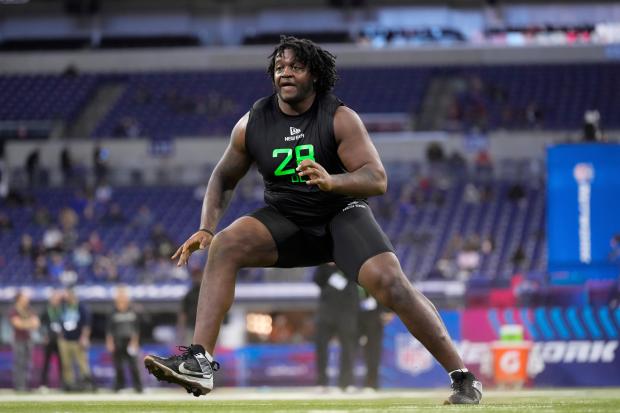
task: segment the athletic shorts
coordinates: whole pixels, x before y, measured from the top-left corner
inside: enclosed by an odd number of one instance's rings
[[[368,204],[363,201],[353,201],[335,215],[327,222],[317,226],[318,231],[302,228],[270,206],[262,208],[249,214],[264,224],[270,232],[276,244],[278,251],[278,259],[274,267],[286,268],[314,266],[333,261],[346,275],[351,280],[357,281],[359,270],[367,259],[384,252],[395,252],[392,244],[377,223]],[[319,232],[325,235],[314,235]]]

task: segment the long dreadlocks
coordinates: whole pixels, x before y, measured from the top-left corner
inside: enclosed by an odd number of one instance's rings
[[[280,38],[280,43],[269,57],[270,61],[267,72],[273,82],[274,76],[275,58],[283,53],[284,49],[291,49],[295,54],[296,59],[306,66],[312,75],[316,77],[315,89],[318,95],[326,93],[332,90],[338,78],[336,71],[335,61],[336,57],[331,53],[323,49],[308,39],[299,39],[295,37],[282,35]]]

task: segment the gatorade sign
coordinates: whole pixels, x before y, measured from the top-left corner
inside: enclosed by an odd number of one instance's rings
[[[493,354],[493,365],[495,380],[499,383],[523,383],[527,378],[527,374],[528,356],[531,348],[531,344],[526,342],[516,343],[494,342],[491,347]]]

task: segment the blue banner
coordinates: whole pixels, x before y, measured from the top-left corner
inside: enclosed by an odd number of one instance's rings
[[[611,242],[612,238],[620,233],[620,182],[620,144],[565,144],[550,147],[547,152],[548,178],[547,183],[548,267],[552,275],[552,280],[561,283],[578,283],[590,278],[616,278],[619,273],[619,262],[612,257]]]

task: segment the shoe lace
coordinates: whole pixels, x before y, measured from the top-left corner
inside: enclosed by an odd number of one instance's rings
[[[177,346],[177,349],[182,352],[181,354],[176,357],[184,360],[191,356],[192,355],[191,348],[188,346]]]
[[[177,359],[185,360],[189,358],[191,356],[193,356],[193,354],[190,346],[184,346],[180,345],[182,346],[177,346],[177,349],[183,353],[175,357],[179,358]],[[218,371],[220,368],[220,364],[216,361],[211,361],[210,364],[213,371]]]

